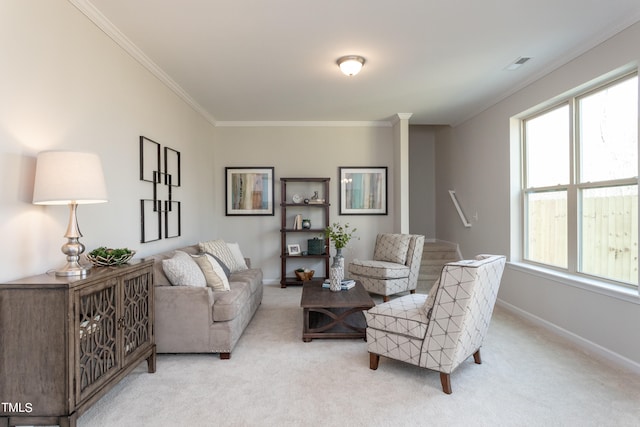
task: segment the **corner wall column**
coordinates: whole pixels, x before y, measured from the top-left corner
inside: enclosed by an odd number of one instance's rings
[[[413,113],[397,113],[398,120],[394,122],[393,126],[394,144],[393,190],[392,210],[394,208],[394,232],[401,233],[409,233],[409,119]]]

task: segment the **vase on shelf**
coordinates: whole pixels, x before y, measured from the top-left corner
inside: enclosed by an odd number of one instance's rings
[[[342,248],[336,248],[336,254],[334,257],[333,262],[330,268],[330,290],[335,291],[341,290],[341,284],[344,278],[344,258],[342,254]]]

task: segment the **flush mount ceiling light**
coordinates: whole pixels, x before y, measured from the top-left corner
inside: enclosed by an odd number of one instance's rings
[[[344,56],[338,59],[337,63],[341,70],[343,74],[349,76],[353,76],[359,73],[365,63],[365,59],[363,57],[355,55],[350,55],[348,56]]]

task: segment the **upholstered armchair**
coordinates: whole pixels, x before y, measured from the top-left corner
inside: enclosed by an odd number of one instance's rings
[[[373,260],[364,260],[354,259],[349,265],[349,271],[352,278],[360,281],[368,292],[383,296],[383,302],[390,300],[388,296],[407,291],[414,293],[416,289],[424,244],[424,236],[420,235],[400,234],[378,234],[374,250]]]
[[[473,355],[475,363],[481,364],[480,350],[490,322],[505,264],[505,257],[496,255],[480,255],[474,260],[465,260],[449,263],[444,266],[440,276],[427,296],[423,294],[410,294],[376,306],[365,313],[367,324],[366,334],[371,369],[377,369],[380,355],[440,372],[441,385],[444,392],[448,394],[452,393],[450,375],[463,361]]]

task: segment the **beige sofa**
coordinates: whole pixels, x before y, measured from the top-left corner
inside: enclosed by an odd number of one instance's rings
[[[162,261],[173,256],[175,249],[151,257],[155,259],[154,273],[155,281],[155,338],[158,353],[219,353],[221,359],[229,359],[233,349],[261,303],[263,295],[263,273],[261,269],[250,268],[250,261],[246,259],[248,270],[232,273],[229,279],[230,291],[214,291],[211,287],[173,286],[163,271]],[[191,254],[200,253],[198,245],[176,249]]]

